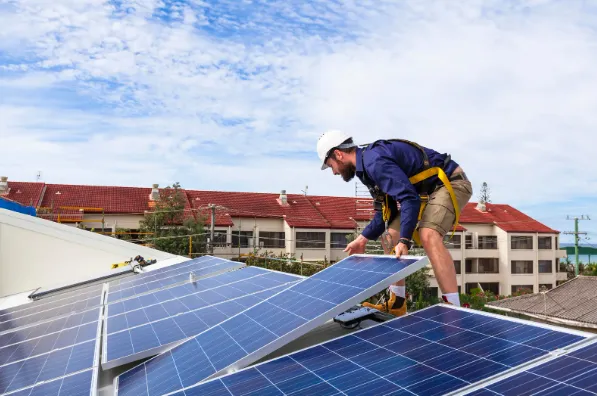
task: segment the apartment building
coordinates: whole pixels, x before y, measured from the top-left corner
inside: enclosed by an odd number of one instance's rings
[[[234,192],[183,190],[185,201],[185,216],[205,217],[208,227],[212,225],[210,204],[216,207],[214,226],[214,254],[226,258],[233,258],[248,254],[256,249],[291,256],[306,262],[324,260],[334,262],[346,257],[347,236],[353,235],[364,227],[373,215],[372,206],[366,199],[353,197],[312,196],[303,194]],[[558,232],[507,205],[469,203],[463,210],[459,227],[452,238],[447,237],[446,242],[455,261],[459,287],[465,293],[476,287],[507,295],[521,288],[527,288],[536,292],[543,286],[549,289],[566,279],[566,273],[559,272],[558,260],[566,256],[565,251],[559,249]],[[163,190],[157,185],[147,188],[111,186],[94,186],[15,182],[3,178],[0,182],[0,196],[37,208],[38,216],[50,220],[105,232],[127,231],[140,240],[139,223],[147,213],[152,211]],[[437,283],[433,275],[430,281],[433,292],[438,293]]]

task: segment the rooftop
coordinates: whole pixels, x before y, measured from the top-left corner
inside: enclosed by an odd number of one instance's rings
[[[540,318],[553,322],[571,325],[580,327],[597,328],[597,277],[589,276],[579,276],[544,293],[529,294],[488,303],[488,307],[503,311],[523,314]]]
[[[284,219],[290,227],[307,228],[348,229],[356,228],[356,221],[367,221],[372,217],[373,211],[357,210],[356,197],[319,196],[298,194],[284,194],[284,201],[281,193],[266,193],[190,190],[183,189],[187,215],[203,216],[210,223],[209,204],[217,204],[216,219],[216,226],[226,227],[233,224],[232,218],[261,218]],[[8,181],[8,198],[23,204],[46,208],[53,208],[52,213],[64,213],[75,220],[82,215],[76,208],[83,207],[100,208],[107,214],[141,214],[152,210],[152,203],[149,198],[152,188],[113,186],[76,185],[18,182]],[[560,233],[508,205],[487,203],[483,211],[479,209],[477,203],[471,201],[462,209],[458,231],[466,230],[466,224],[492,224],[507,232]]]

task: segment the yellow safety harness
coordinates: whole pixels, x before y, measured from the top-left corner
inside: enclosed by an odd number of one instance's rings
[[[426,169],[410,177],[409,180],[413,185],[424,181],[436,175],[446,187],[449,193],[455,212],[455,220],[450,238],[452,238],[455,232],[459,222],[460,209],[453,189],[448,176],[441,167],[429,167],[429,161],[422,147],[415,143],[407,140],[399,139],[387,139],[390,141],[400,141],[411,145],[417,148],[422,152],[424,159],[424,166]],[[386,225],[386,231],[387,233],[388,224],[391,213],[388,196],[389,195],[386,194],[382,203],[382,216],[383,220]],[[418,216],[418,221],[420,221],[423,213],[429,200],[429,196],[426,192],[419,195],[422,202],[421,205]],[[413,234],[414,241],[419,245],[421,245],[420,236],[417,228]],[[395,246],[390,253],[395,254]],[[375,191],[379,191],[378,187]]]

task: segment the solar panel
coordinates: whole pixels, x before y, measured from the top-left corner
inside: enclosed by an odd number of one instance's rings
[[[17,332],[17,338],[12,337],[12,344],[0,348],[0,394],[6,393],[10,394],[25,395],[41,392],[40,394],[78,394],[94,394],[97,387],[97,372],[99,365],[99,355],[102,308],[92,311],[97,315],[94,321],[74,327],[66,328],[46,335],[35,333],[37,337],[23,340],[19,339],[24,333]],[[82,322],[84,317],[79,318]]]
[[[121,395],[138,394],[159,394],[171,392],[193,385],[207,378],[244,367],[313,329],[359,302],[371,296],[426,265],[428,261],[426,257],[405,257],[399,260],[394,257],[382,256],[353,255],[284,290],[270,298],[202,333],[169,351],[158,356],[120,375],[115,382],[116,391]]]
[[[541,356],[548,356],[551,351],[582,341],[586,338],[580,333],[554,329],[497,315],[447,306],[442,304],[407,315],[255,366],[185,389],[184,395],[244,395],[248,394],[283,395],[329,395],[333,394],[358,395],[437,395],[460,391],[465,386],[504,372]]]
[[[13,329],[31,325],[36,323],[51,320],[66,315],[78,312],[83,312],[101,306],[103,302],[104,295],[100,293],[96,296],[83,300],[71,302],[63,305],[55,306],[46,306],[47,310],[40,307],[36,311],[24,310],[18,311],[4,315],[3,322],[0,322],[0,333]]]
[[[237,271],[226,273],[155,293],[139,297],[135,303],[128,300],[108,306],[107,323],[104,335],[104,352],[102,356],[102,368],[107,369],[160,353],[193,336],[254,305],[289,286],[290,283],[297,282],[301,277],[254,267],[247,267]]]
[[[103,284],[101,285],[97,285],[50,297],[30,303],[21,305],[7,309],[0,310],[0,323],[8,322],[17,318],[34,314],[70,304],[79,302],[90,299],[97,298],[102,294]]]
[[[588,345],[581,345],[575,348],[571,348],[562,355],[558,356],[553,356],[535,363],[530,367],[513,372],[506,378],[496,378],[490,381],[485,385],[476,390],[479,386],[470,389],[465,394],[478,396],[485,395],[491,396],[502,395],[573,395],[577,396],[592,395],[597,394],[597,341],[593,339]]]
[[[199,258],[175,265],[158,270],[145,273],[131,278],[131,277],[109,283],[108,298],[108,303],[128,298],[184,282],[188,281],[191,272],[197,277],[211,276],[233,270],[239,269],[246,266],[242,263],[208,256],[204,256]]]

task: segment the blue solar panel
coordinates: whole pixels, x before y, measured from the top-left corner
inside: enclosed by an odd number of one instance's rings
[[[152,303],[125,313],[111,315],[112,305],[108,307],[108,313],[106,342],[102,359],[102,367],[106,369],[154,355],[173,346],[172,344],[196,335],[212,327],[281,291],[301,278],[297,276],[275,272],[255,267],[248,267],[231,273],[227,273],[199,281],[195,284],[188,284],[160,292],[162,295],[147,301]],[[169,299],[165,299],[164,293],[168,293]]]
[[[62,293],[26,304],[21,305],[14,307],[0,310],[0,323],[5,322],[11,318],[29,315],[54,308],[100,296],[102,294],[103,284],[101,284],[79,289],[69,292]]]
[[[394,257],[382,256],[360,256],[351,256],[328,268],[290,287],[284,291],[206,331],[166,353],[160,355],[122,374],[118,379],[117,392],[122,395],[172,392],[195,384],[215,374],[233,368],[242,368],[321,324],[359,302],[382,290],[390,284],[409,275],[428,263],[427,257],[405,258],[398,260]]]
[[[94,370],[87,370],[82,372],[77,373],[47,382],[10,394],[10,396],[88,396],[93,393],[90,390],[90,384],[93,384]]]
[[[547,360],[527,370],[506,378],[468,394],[477,396],[484,395],[548,395],[572,395],[579,396],[597,394],[597,344],[594,343],[561,356]]]
[[[100,314],[101,310],[93,310],[96,314],[95,321],[72,328],[66,328],[59,332],[44,335],[0,348],[0,394],[18,391],[18,394],[51,394],[54,385],[60,384],[75,393],[81,388],[81,377],[63,378],[84,371],[90,371],[92,376],[83,382],[88,395],[96,385],[99,358]],[[50,386],[44,383],[55,384]],[[58,388],[61,393],[63,388]]]
[[[182,263],[132,277],[126,278],[122,280],[110,282],[108,293],[108,303],[127,298],[154,290],[166,287],[189,280],[190,273],[193,272],[196,277],[200,277],[238,269],[244,267],[243,263],[208,256],[205,256]]]
[[[512,320],[499,316],[439,305],[276,359],[184,390],[180,395],[243,395],[247,394],[296,395],[330,395],[334,394],[359,395],[438,395],[456,391],[470,384],[503,372],[540,356],[548,356],[548,352],[584,340],[582,336]],[[545,345],[541,340],[550,340]]]
[[[21,314],[21,311],[5,315],[11,318],[0,324],[0,332],[4,332],[12,329],[16,329],[25,326],[31,325],[38,322],[46,321],[74,313],[87,311],[102,305],[103,299],[103,295],[98,295],[98,296],[84,300],[67,304],[38,312],[27,314]]]

